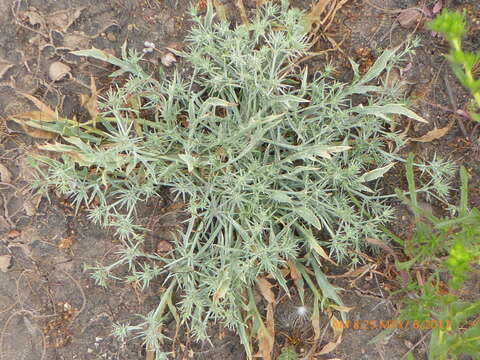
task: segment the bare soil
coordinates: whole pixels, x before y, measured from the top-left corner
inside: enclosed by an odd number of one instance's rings
[[[149,54],[145,67],[152,71],[162,65],[160,59],[166,47],[181,47],[189,26],[188,15],[190,1],[182,0],[23,0],[0,0],[0,149],[0,255],[11,255],[11,264],[0,276],[0,360],[145,359],[145,350],[139,338],[123,343],[111,335],[111,323],[138,322],[137,314],[145,314],[155,308],[161,284],[155,284],[145,291],[121,281],[111,282],[107,288],[96,286],[84,268],[85,264],[108,264],[115,261],[118,242],[110,231],[91,224],[81,211],[77,216],[68,201],[51,194],[50,200],[36,195],[29,188],[34,176],[26,159],[41,139],[27,135],[19,125],[8,120],[8,115],[34,110],[33,104],[18,93],[35,95],[67,117],[83,120],[87,115],[79,100],[79,94],[88,94],[90,76],[94,76],[100,93],[109,88],[111,68],[101,63],[84,62],[69,51],[94,47],[111,51],[119,56],[122,43],[141,51],[144,41],[154,42],[160,51]],[[411,137],[419,137],[431,130],[453,124],[449,132],[440,139],[429,142],[412,142],[406,149],[425,159],[431,159],[434,153],[466,166],[471,174],[471,206],[480,205],[480,183],[479,146],[470,140],[480,135],[474,124],[454,113],[466,104],[468,95],[456,80],[443,56],[447,49],[446,43],[419,24],[408,27],[398,24],[399,11],[411,7],[431,9],[436,0],[351,0],[339,11],[331,28],[313,47],[314,51],[333,50],[308,60],[309,71],[321,70],[327,61],[336,64],[339,78],[347,80],[351,76],[347,55],[367,68],[383,49],[401,44],[411,33],[420,37],[422,46],[405,63],[406,94],[412,99],[414,109],[428,120],[430,124],[398,124]],[[399,360],[414,346],[415,359],[424,359],[429,332],[409,329],[397,330],[377,344],[369,343],[380,331],[364,327],[345,329],[342,341],[335,350],[315,359],[372,359]],[[371,271],[359,279],[335,277],[350,270],[346,267],[327,270],[333,283],[342,289],[341,294],[346,305],[353,308],[349,314],[351,321],[375,321],[396,319],[398,308],[388,292],[398,284]],[[165,346],[178,359],[245,359],[244,351],[237,337],[218,326],[211,328],[213,345],[192,343],[185,327],[175,343],[166,341]],[[307,352],[310,347],[311,327],[291,319],[300,303],[279,294],[276,315],[276,354],[285,345],[295,346],[299,352]],[[471,27],[464,45],[471,50],[480,49],[480,4],[477,0],[447,1],[445,5],[451,8],[467,10]],[[396,203],[399,219],[390,225],[398,235],[405,235],[411,231],[411,218],[407,209]],[[50,65],[57,60],[71,68],[65,79],[53,82],[49,76]],[[386,176],[385,192],[405,185],[400,167]],[[390,269],[388,257],[380,252],[369,260],[370,265],[381,272]],[[224,0],[228,18],[240,23],[236,0]],[[326,315],[321,321],[325,332],[318,346],[318,350],[330,341],[332,334]],[[159,209],[169,204],[167,198],[152,199],[151,207]],[[295,6],[308,9],[313,0],[291,1]],[[253,13],[255,0],[243,0],[247,13]],[[160,229],[175,225],[175,219],[166,219]],[[479,282],[472,283],[472,293],[479,294]],[[145,219],[155,219],[155,213],[145,212]],[[174,323],[166,331],[174,336]],[[427,205],[442,211],[439,203]]]

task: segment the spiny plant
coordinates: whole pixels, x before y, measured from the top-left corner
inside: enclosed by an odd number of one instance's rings
[[[40,175],[35,185],[46,193],[52,187],[72,200],[77,208],[86,204],[91,220],[113,227],[126,244],[115,264],[89,267],[98,284],[105,285],[117,266],[126,265],[130,271],[128,280],[147,287],[152,280],[161,276],[166,283],[158,306],[137,325],[116,325],[115,333],[120,336],[135,334],[144,337],[147,347],[159,359],[167,356],[162,350],[162,328],[167,317],[173,315],[178,324],[188,325],[197,340],[207,340],[210,322],[219,322],[238,333],[250,359],[253,355],[251,337],[257,337],[262,356],[269,358],[273,345],[274,334],[257,309],[253,289],[257,283],[264,294],[269,294],[267,275],[289,293],[288,279],[282,269],[288,264],[303,300],[304,282],[315,296],[312,320],[318,321],[320,308],[342,301],[321,270],[322,260],[358,261],[355,254],[365,247],[364,238],[384,236],[378,226],[392,219],[392,210],[376,192],[378,179],[394,165],[395,153],[405,141],[387,129],[394,116],[404,115],[419,121],[425,121],[397,101],[395,89],[372,83],[382,72],[390,70],[413,46],[399,47],[384,52],[365,75],[360,76],[357,64],[353,63],[354,79],[348,85],[331,79],[329,68],[312,76],[298,69],[295,62],[306,53],[309,46],[300,10],[290,9],[286,0],[279,5],[267,2],[250,24],[234,27],[224,21],[217,21],[210,5],[204,18],[192,11],[193,26],[186,41],[186,51],[177,53],[192,71],[184,78],[177,70],[171,77],[162,73],[158,81],[141,68],[142,55],[122,47],[122,60],[97,49],[76,51],[75,54],[109,62],[119,68],[111,76],[128,75],[126,82],[107,91],[97,107],[95,100],[87,103],[93,119],[77,124],[57,116],[47,121],[16,117],[26,125],[58,134],[61,140],[40,147],[56,156],[35,156],[33,163]],[[146,253],[142,247],[144,229],[136,223],[137,205],[158,194],[161,186],[169,188],[176,201],[183,201],[188,217],[170,252],[165,255]],[[435,174],[442,184],[444,173],[441,166]],[[181,294],[176,308],[172,302],[174,292]]]

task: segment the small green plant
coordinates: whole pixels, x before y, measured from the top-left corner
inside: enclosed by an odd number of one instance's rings
[[[454,72],[457,77],[464,86],[471,91],[473,98],[470,108],[469,115],[473,120],[480,121],[480,113],[477,112],[480,108],[480,78],[475,78],[474,69],[480,62],[480,52],[466,52],[462,50],[462,37],[466,34],[465,13],[453,12],[444,7],[442,12],[433,20],[427,26],[434,31],[443,34],[446,38],[450,45],[450,51],[447,57],[451,64]]]
[[[480,209],[468,209],[468,176],[465,168],[461,167],[461,198],[454,217],[438,218],[430,212],[420,208],[417,201],[413,173],[413,154],[409,155],[406,166],[410,195],[409,199],[399,192],[399,196],[410,205],[416,220],[416,228],[412,238],[404,241],[393,235],[394,239],[402,245],[409,260],[396,264],[400,271],[416,273],[422,269],[427,278],[421,285],[414,275],[400,293],[405,292],[411,294],[402,300],[403,306],[400,316],[401,320],[417,321],[420,329],[425,322],[436,325],[432,332],[428,354],[428,360],[437,360],[458,359],[462,354],[476,357],[480,352],[480,323],[471,321],[480,315],[480,301],[461,301],[458,291],[474,270],[474,266],[480,264]],[[473,290],[473,296],[479,296],[478,291]],[[430,324],[426,329],[434,328]]]
[[[268,324],[271,314],[267,307],[267,325],[257,307],[253,290],[258,285],[271,306],[270,282],[258,280],[267,274],[288,293],[290,285],[281,270],[287,266],[299,276],[293,278],[302,298],[305,283],[315,296],[311,320],[319,322],[319,311],[331,303],[342,304],[334,286],[330,285],[320,267],[324,260],[359,261],[355,254],[365,247],[365,237],[383,237],[379,226],[392,218],[392,212],[385,198],[376,194],[377,182],[395,163],[394,152],[404,144],[402,138],[386,129],[393,116],[404,115],[420,121],[425,121],[400,103],[392,89],[371,83],[383,72],[390,70],[413,46],[385,50],[365,75],[361,76],[355,63],[352,83],[346,84],[330,79],[329,68],[310,77],[306,71],[298,71],[295,61],[309,48],[302,20],[303,14],[284,1],[279,5],[267,2],[250,24],[233,28],[226,21],[216,21],[210,5],[204,18],[192,12],[194,24],[187,40],[188,49],[178,54],[191,70],[191,76],[184,80],[178,71],[157,81],[140,67],[142,56],[123,47],[122,60],[97,49],[78,51],[74,54],[109,62],[119,68],[112,76],[128,76],[122,85],[108,91],[96,108],[96,101],[88,103],[92,120],[78,123],[56,117],[50,121],[28,120],[25,125],[58,134],[61,141],[40,146],[45,150],[62,156],[36,156],[34,163],[40,175],[36,185],[46,193],[52,187],[72,200],[78,206],[87,205],[90,219],[107,226],[113,226],[125,245],[116,264],[89,267],[98,284],[105,285],[117,266],[126,265],[130,272],[127,280],[145,287],[158,276],[166,281],[158,306],[137,325],[119,324],[114,333],[123,337],[135,334],[144,338],[148,348],[159,359],[167,356],[162,350],[162,328],[167,317],[174,316],[178,326],[185,325],[198,340],[207,340],[210,323],[219,321],[239,334],[249,359],[254,355],[250,338],[257,338],[260,353],[267,359],[272,350],[274,335]],[[142,251],[144,229],[136,223],[137,204],[158,195],[161,186],[167,186],[177,201],[183,202],[188,217],[170,252],[163,256]],[[436,161],[434,182],[444,195],[448,192],[441,161]],[[178,308],[171,303],[174,292],[180,293]],[[363,102],[353,104],[352,95]],[[320,337],[319,324],[315,336]]]

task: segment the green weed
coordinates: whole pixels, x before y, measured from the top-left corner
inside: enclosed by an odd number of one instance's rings
[[[432,331],[428,353],[428,360],[458,359],[462,355],[478,356],[480,352],[480,323],[471,321],[480,314],[480,301],[462,301],[459,292],[460,287],[475,270],[473,266],[480,264],[480,210],[468,208],[468,174],[463,166],[460,171],[461,179],[461,198],[454,217],[439,218],[418,206],[416,196],[406,197],[400,193],[401,198],[410,206],[417,220],[416,229],[411,239],[402,240],[392,235],[394,239],[402,245],[409,260],[397,263],[397,268],[401,271],[413,273],[427,268],[425,284],[419,284],[414,276],[400,293],[408,292],[410,296],[405,296],[402,301],[403,307],[400,314],[401,320],[434,321],[439,325]],[[411,194],[415,194],[415,183],[413,175],[413,157],[411,153],[407,163],[407,177]],[[479,295],[474,291],[473,296]],[[413,359],[413,354],[408,355]]]
[[[427,25],[431,30],[443,34],[446,38],[450,45],[450,51],[447,57],[452,66],[453,71],[462,84],[473,94],[473,100],[470,106],[469,116],[476,121],[480,121],[480,115],[478,111],[480,108],[480,78],[475,78],[474,72],[474,68],[480,64],[480,52],[467,52],[462,50],[462,37],[466,34],[465,13],[453,12],[445,8],[439,15]]]

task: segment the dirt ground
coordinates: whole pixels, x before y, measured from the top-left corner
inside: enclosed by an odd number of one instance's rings
[[[17,124],[7,120],[8,115],[34,110],[33,104],[19,93],[35,95],[67,117],[81,120],[87,115],[79,100],[79,94],[87,94],[91,75],[95,76],[100,93],[108,88],[110,67],[83,61],[69,51],[93,47],[110,50],[118,55],[124,41],[132,48],[142,51],[144,41],[154,42],[158,49],[180,46],[189,27],[188,12],[189,0],[19,0],[0,0],[0,150],[0,255],[11,255],[11,266],[0,274],[0,360],[145,359],[145,351],[139,338],[123,343],[111,335],[111,324],[139,321],[135,314],[145,314],[154,309],[158,297],[159,283],[144,292],[121,281],[111,282],[107,288],[97,287],[84,269],[85,264],[108,264],[114,261],[118,242],[111,232],[91,224],[83,213],[76,215],[68,202],[52,194],[50,201],[35,194],[29,188],[34,176],[28,165],[27,158],[41,139],[30,136]],[[351,0],[346,3],[336,16],[327,38],[320,39],[312,50],[319,51],[334,47],[332,51],[308,61],[310,71],[320,70],[327,60],[337,65],[339,78],[349,78],[347,55],[366,67],[378,56],[380,50],[400,44],[410,33],[419,36],[422,45],[407,62],[403,76],[406,83],[406,93],[413,101],[413,107],[430,124],[412,124],[408,129],[408,137],[420,137],[433,129],[452,125],[447,134],[440,139],[428,142],[412,142],[404,152],[412,151],[424,159],[431,159],[434,153],[466,166],[471,174],[471,205],[480,205],[480,148],[468,138],[478,135],[478,129],[455,112],[466,104],[468,97],[451,72],[443,56],[447,48],[444,41],[416,23],[399,23],[400,10],[414,7],[432,9],[435,0]],[[335,350],[316,359],[363,359],[400,360],[414,346],[415,359],[425,359],[428,332],[399,329],[377,344],[368,343],[380,332],[376,330],[349,329],[344,331],[342,341]],[[395,286],[379,275],[371,273],[355,282],[335,275],[347,272],[348,268],[330,269],[331,281],[340,288],[345,305],[353,308],[349,315],[351,321],[382,320],[396,319],[397,314],[396,302],[388,296],[388,289]],[[215,325],[212,329],[213,345],[191,343],[185,328],[176,343],[166,342],[165,349],[174,350],[176,359],[246,359],[238,337]],[[311,329],[290,319],[299,303],[284,296],[277,306],[277,352],[286,344],[296,346],[298,351],[309,348],[308,339]],[[465,40],[466,48],[480,49],[480,3],[476,0],[447,0],[445,6],[456,9],[467,9],[471,28]],[[398,220],[391,225],[398,234],[408,234],[410,219],[408,211],[398,205]],[[53,83],[49,71],[56,60],[69,67],[64,79]],[[386,176],[385,191],[404,185],[399,179],[400,168]],[[236,0],[224,0],[228,17],[239,22]],[[161,51],[148,55],[147,70],[161,66]],[[321,324],[326,330],[318,349],[328,342],[331,336],[326,316]],[[381,254],[370,263],[385,271],[385,254]],[[291,1],[295,6],[308,9],[313,0]],[[161,198],[152,200],[152,207],[161,208],[169,201]],[[255,0],[243,0],[248,13],[253,12]],[[478,281],[472,289],[480,293]],[[406,129],[409,124],[401,122],[400,127]],[[173,326],[166,331],[173,336]],[[146,218],[155,216],[146,212]]]

